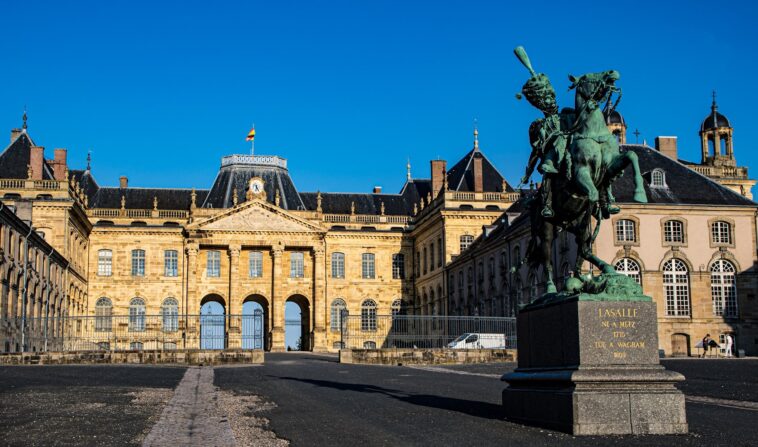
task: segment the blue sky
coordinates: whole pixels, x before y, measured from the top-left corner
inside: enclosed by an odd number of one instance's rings
[[[735,149],[739,164],[758,169],[755,85],[758,10],[753,2],[674,1],[670,2],[539,2],[483,2],[472,1],[276,2],[41,2],[31,0],[4,4],[0,41],[4,61],[0,76],[0,124],[8,130],[19,125],[23,107],[28,107],[30,133],[39,145],[68,148],[71,166],[84,167],[87,150],[92,150],[94,175],[102,185],[117,185],[119,175],[128,175],[133,186],[210,188],[223,155],[250,151],[244,138],[252,122],[257,123],[256,153],[288,157],[292,177],[301,191],[370,191],[373,185],[382,185],[387,192],[398,192],[404,182],[406,158],[410,157],[415,177],[428,177],[430,159],[440,157],[453,163],[472,147],[472,120],[478,119],[481,147],[511,183],[517,183],[528,155],[527,126],[538,112],[514,96],[528,76],[511,52],[516,45],[525,46],[537,71],[548,73],[558,90],[560,106],[571,106],[566,75],[611,69],[619,69],[624,93],[620,108],[630,128],[651,144],[657,135],[678,135],[680,158],[699,160],[698,126],[709,110],[712,90],[717,89],[719,106],[735,127]]]

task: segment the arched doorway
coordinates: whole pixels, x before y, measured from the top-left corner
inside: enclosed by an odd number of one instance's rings
[[[308,351],[312,349],[310,337],[310,306],[307,298],[301,295],[293,295],[286,300],[285,307],[285,345],[288,350],[297,350]]]
[[[690,356],[690,350],[689,335],[682,333],[676,333],[671,335],[672,356]]]
[[[226,349],[226,308],[224,299],[220,296],[216,294],[209,294],[201,300],[200,317],[200,349]]]
[[[243,301],[242,312],[242,349],[261,349],[270,350],[271,336],[270,338],[269,309],[268,302],[264,296],[254,294],[249,296]]]

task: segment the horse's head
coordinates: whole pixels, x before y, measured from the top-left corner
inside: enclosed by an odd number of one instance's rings
[[[620,77],[620,72],[613,70],[603,72],[591,73],[576,77],[569,75],[569,79],[572,83],[568,90],[576,89],[577,100],[581,99],[584,101],[592,100],[596,102],[600,102],[604,100],[610,92],[619,90],[615,87],[615,83]]]

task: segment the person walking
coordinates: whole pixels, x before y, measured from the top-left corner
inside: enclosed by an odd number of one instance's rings
[[[710,334],[706,334],[702,341],[703,354],[699,357],[703,358],[706,357],[710,345],[711,339]]]
[[[731,335],[732,334],[726,334],[725,339],[726,348],[725,351],[725,356],[728,357],[732,357],[732,351],[733,339]]]

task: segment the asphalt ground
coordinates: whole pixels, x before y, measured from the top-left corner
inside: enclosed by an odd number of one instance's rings
[[[691,434],[679,436],[609,437],[576,438],[562,433],[508,422],[502,419],[501,393],[505,385],[498,377],[513,369],[515,364],[456,365],[420,368],[338,364],[336,356],[301,353],[267,354],[265,365],[214,368],[214,385],[239,396],[254,395],[266,404],[253,417],[268,419],[268,429],[296,446],[471,445],[544,445],[721,446],[758,446],[758,360],[663,360],[665,367],[684,373],[688,380],[680,387],[688,397],[687,411]],[[95,365],[87,366],[30,366],[0,367],[0,445],[109,445],[139,445],[158,419],[160,413],[187,369],[182,367]]]
[[[0,445],[15,446],[98,446],[139,445],[160,414],[163,407],[184,374],[185,368],[177,367],[130,366],[22,366],[0,367]]]
[[[216,369],[215,385],[239,394],[255,394],[276,405],[262,415],[270,419],[269,426],[278,436],[290,440],[294,446],[328,445],[333,446],[376,446],[439,445],[465,446],[502,445],[617,445],[650,446],[674,445],[691,446],[758,446],[758,408],[735,408],[728,405],[687,401],[687,412],[691,434],[678,436],[616,436],[576,438],[565,434],[508,422],[502,418],[501,393],[505,384],[499,380],[499,375],[514,368],[513,364],[436,367],[422,369],[392,366],[340,365],[335,357],[319,355],[283,353],[266,355],[266,365],[254,368]],[[758,360],[707,360],[665,361],[666,366],[679,371],[689,371],[693,382],[682,387],[685,392],[727,400],[750,400],[757,391]],[[719,377],[717,387],[710,378]]]

